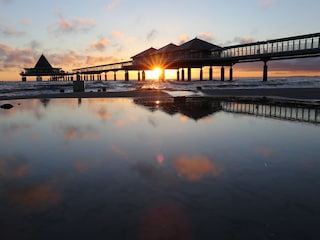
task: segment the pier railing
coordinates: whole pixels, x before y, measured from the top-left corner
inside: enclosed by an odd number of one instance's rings
[[[225,47],[221,53],[220,58],[237,58],[240,60],[244,60],[260,58],[269,58],[267,57],[280,58],[298,56],[308,56],[314,54],[320,54],[320,33],[313,34],[291,37],[271,40],[267,41],[250,43],[243,44]],[[213,56],[217,56],[217,52],[212,52]]]

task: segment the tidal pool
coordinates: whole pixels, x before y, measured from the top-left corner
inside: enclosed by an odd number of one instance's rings
[[[42,99],[9,101],[14,107],[8,110],[0,109],[0,239],[197,239],[317,239],[320,235],[320,153],[319,149],[320,131],[320,110],[314,109],[211,101],[200,98],[191,101],[181,98],[163,100],[121,99]],[[1,106],[8,101],[0,101]]]

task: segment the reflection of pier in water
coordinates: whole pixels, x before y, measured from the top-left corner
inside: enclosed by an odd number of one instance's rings
[[[172,98],[159,100],[149,99],[135,99],[134,103],[145,107],[152,112],[158,110],[166,113],[172,115],[179,113],[192,119],[197,120],[207,117],[217,112],[221,111],[239,114],[246,114],[258,117],[264,117],[282,120],[293,121],[317,124],[320,124],[320,107],[316,105],[285,103],[286,102],[276,103],[241,102],[216,101],[209,98],[197,98],[180,97],[176,98]]]
[[[196,120],[196,121],[200,119],[211,115],[217,112],[221,111],[221,107],[220,102],[214,101],[210,99],[204,98],[196,98],[178,97],[173,98],[163,99],[159,101],[147,99],[134,99],[134,103],[145,107],[149,110],[153,112],[153,111],[160,110],[170,115],[174,115],[179,113],[189,118]]]
[[[221,102],[221,106],[223,111],[228,112],[252,115],[277,119],[302,122],[320,124],[320,110],[319,106],[296,105],[290,104],[287,105],[283,103],[281,104],[269,104],[253,103],[225,102]]]

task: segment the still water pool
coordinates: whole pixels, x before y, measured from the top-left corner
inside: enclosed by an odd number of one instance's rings
[[[8,110],[0,109],[0,239],[223,239],[320,239],[320,153],[319,149],[320,129],[318,110],[268,106],[196,100],[188,101],[128,99],[39,99],[9,101],[14,107]]]

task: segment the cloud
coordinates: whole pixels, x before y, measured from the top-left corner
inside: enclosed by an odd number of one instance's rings
[[[149,41],[153,40],[158,34],[157,30],[153,29],[147,34],[146,39]]]
[[[32,24],[32,20],[27,18],[22,20],[22,24],[26,25],[27,26]]]
[[[269,7],[280,1],[281,0],[261,0],[259,4],[261,8],[262,7]]]
[[[27,66],[33,63],[33,55],[32,50],[31,48],[21,49],[13,48],[7,45],[3,44],[0,43],[0,69],[7,70],[14,68],[22,68],[23,66]]]
[[[233,39],[226,42],[223,44],[226,46],[232,45],[243,44],[255,42],[257,41],[252,37],[239,37],[239,36],[234,38]]]
[[[121,39],[124,35],[122,32],[118,31],[113,31],[112,34],[113,37],[116,38]]]
[[[206,41],[210,41],[209,42],[213,40],[214,39],[214,35],[211,33],[200,33],[198,36],[198,38],[202,39]]]
[[[190,38],[187,34],[182,34],[179,38],[179,44],[182,44],[188,41]]]
[[[103,51],[105,50],[107,45],[109,44],[109,40],[105,38],[101,38],[101,39],[95,41],[90,44],[90,49],[91,49],[102,52]]]
[[[112,2],[107,5],[107,10],[111,11],[112,10],[118,6],[121,2],[121,0],[113,0]]]
[[[52,34],[58,35],[62,33],[84,33],[89,31],[96,26],[96,22],[92,19],[87,19],[75,18],[69,19],[69,20],[64,18],[61,13],[56,13],[60,19],[50,27],[49,28],[49,32],[54,33]]]
[[[22,31],[15,30],[14,28],[7,26],[4,25],[0,23],[0,36],[3,35],[1,36],[8,37],[20,37],[26,35],[26,32]]]

